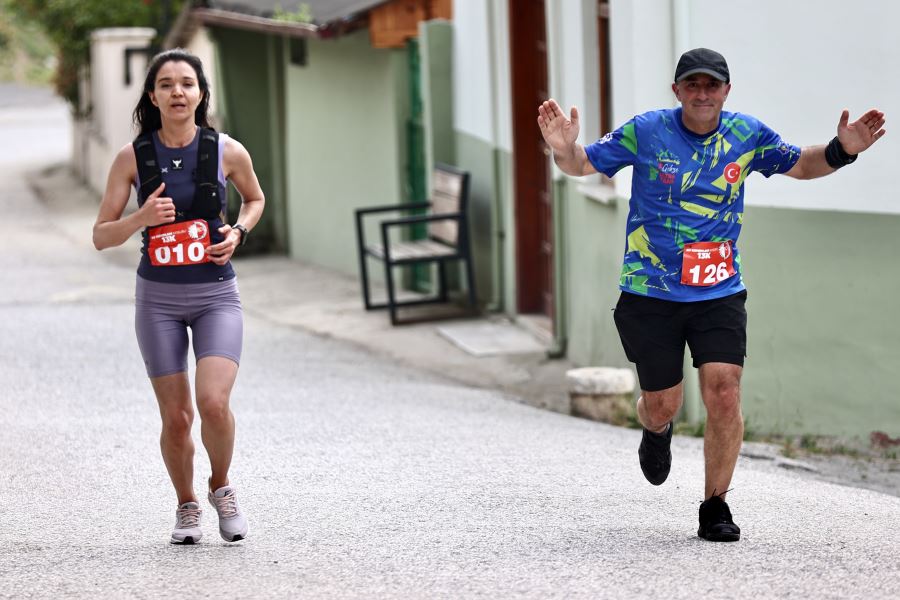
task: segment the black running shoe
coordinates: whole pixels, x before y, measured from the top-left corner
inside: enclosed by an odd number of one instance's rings
[[[672,458],[670,446],[673,432],[672,424],[670,423],[666,432],[659,435],[644,428],[638,452],[641,469],[646,479],[653,485],[661,485],[667,478],[670,471]]]
[[[740,537],[740,528],[733,521],[732,515],[726,502],[718,495],[714,495],[702,503],[699,510],[699,525],[698,536],[708,541],[729,542],[738,541]]]

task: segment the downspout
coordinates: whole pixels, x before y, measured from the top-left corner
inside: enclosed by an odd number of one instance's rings
[[[503,256],[505,237],[505,225],[503,221],[503,191],[507,186],[501,184],[502,169],[499,148],[500,140],[498,96],[496,37],[496,21],[492,2],[487,4],[487,29],[491,51],[489,55],[490,89],[491,98],[492,156],[492,168],[495,193],[491,205],[492,239],[491,262],[491,287],[492,291],[490,300],[486,307],[487,312],[499,312],[503,310],[504,267]]]
[[[564,238],[566,233],[564,208],[570,183],[568,175],[561,174],[560,178],[554,181],[553,176],[555,167],[551,157],[548,167],[551,184],[552,243],[553,295],[553,336],[551,344],[547,351],[547,357],[553,359],[566,357],[568,317],[566,263]],[[561,84],[564,79],[563,70],[560,60],[565,61],[565,52],[564,41],[567,37],[562,34],[561,15],[562,8],[558,2],[547,2],[545,6],[547,31],[548,85],[553,90],[553,82],[550,78],[552,74],[556,73],[558,89],[564,88]],[[551,56],[555,58],[553,66],[549,63]]]
[[[698,374],[692,363],[689,351],[685,356],[683,368],[685,375],[683,380],[684,418],[689,424],[699,424],[703,418],[703,413]],[[684,52],[691,48],[690,35],[690,0],[672,0],[673,29],[672,68],[673,73],[678,58]]]
[[[565,202],[570,182],[568,177],[562,177],[553,184],[552,189],[553,197],[552,201],[553,227],[553,255],[554,315],[554,332],[551,345],[547,350],[547,357],[553,359],[566,357],[568,317],[567,288],[565,245],[563,241],[565,229]]]

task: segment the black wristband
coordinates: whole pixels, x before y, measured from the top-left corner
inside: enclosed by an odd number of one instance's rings
[[[826,161],[832,168],[837,169],[852,163],[857,159],[858,154],[848,154],[844,149],[836,135],[827,145],[825,151],[825,157]]]

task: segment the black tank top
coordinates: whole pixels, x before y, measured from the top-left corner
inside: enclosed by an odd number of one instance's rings
[[[178,212],[191,208],[195,191],[195,173],[197,162],[200,128],[189,145],[182,148],[170,148],[163,145],[159,139],[158,132],[153,132],[152,136],[161,172],[161,176],[166,185],[164,195],[172,198]],[[230,262],[220,266],[210,262],[197,265],[165,266],[152,266],[147,251],[148,237],[144,236],[141,259],[138,268],[138,275],[147,280],[168,283],[205,283],[228,280],[236,276]],[[222,174],[222,158],[225,135],[219,134],[219,179],[218,183],[223,213],[226,209],[226,192]],[[217,229],[224,224],[219,217],[209,221],[211,244],[220,243],[224,239]],[[142,206],[142,201],[138,197],[138,205]]]

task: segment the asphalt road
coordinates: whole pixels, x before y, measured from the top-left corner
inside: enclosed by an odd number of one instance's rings
[[[357,347],[287,327],[247,310],[244,356],[233,399],[238,435],[232,477],[251,524],[248,540],[230,545],[217,537],[213,510],[205,505],[203,542],[188,548],[167,543],[176,503],[158,451],[159,417],[133,336],[133,269],[119,252],[98,253],[90,246],[90,206],[70,206],[64,196],[43,204],[25,184],[22,173],[67,155],[66,109],[50,100],[20,104],[0,100],[0,201],[5,221],[0,250],[3,277],[0,312],[0,598],[155,598],[159,597],[314,598],[900,598],[900,497],[802,479],[741,459],[729,502],[745,534],[738,544],[712,544],[696,538],[697,510],[703,485],[700,440],[676,438],[672,476],[659,489],[644,482],[636,461],[639,433],[535,409],[493,392],[471,388],[400,366]],[[196,489],[201,490],[208,469],[197,430]]]

